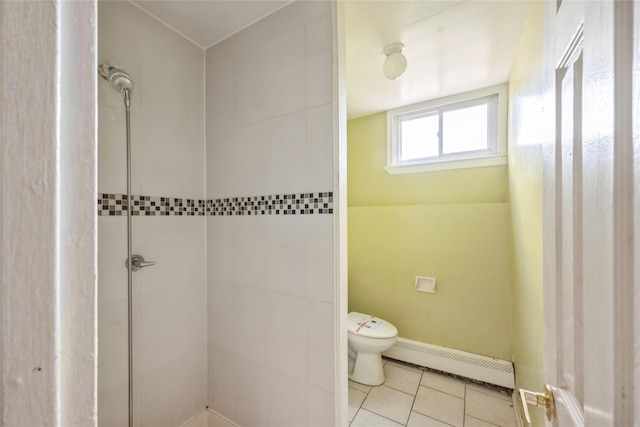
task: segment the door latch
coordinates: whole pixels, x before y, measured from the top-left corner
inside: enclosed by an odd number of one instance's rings
[[[552,389],[549,385],[545,385],[542,393],[538,393],[523,389],[519,389],[520,397],[527,423],[531,423],[530,414],[529,415],[528,405],[534,405],[540,408],[544,408],[546,416],[549,421],[553,421],[556,417],[555,402]]]

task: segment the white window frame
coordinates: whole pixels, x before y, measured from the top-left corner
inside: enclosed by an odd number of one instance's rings
[[[387,111],[387,166],[385,170],[391,174],[415,173],[429,171],[504,165],[507,163],[506,140],[507,99],[507,85],[503,84],[465,93],[420,103]],[[400,122],[409,118],[418,118],[430,114],[446,112],[484,103],[495,96],[495,102],[489,102],[489,145],[488,149],[447,154],[442,154],[438,156],[404,161],[400,159],[401,140],[400,129]]]

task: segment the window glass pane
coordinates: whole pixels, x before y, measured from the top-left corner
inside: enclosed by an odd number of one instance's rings
[[[438,131],[439,122],[437,113],[436,114],[402,120],[400,123],[400,135],[401,141],[399,153],[400,160],[403,161],[431,157],[437,157],[439,154],[439,146]]]
[[[443,114],[443,153],[446,154],[488,149],[488,104],[474,106],[445,112]]]

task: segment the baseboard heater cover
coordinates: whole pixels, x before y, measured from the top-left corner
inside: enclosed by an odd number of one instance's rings
[[[511,362],[448,348],[405,339],[399,337],[395,345],[383,353],[383,356],[394,359],[472,379],[512,389],[515,389],[514,368]]]

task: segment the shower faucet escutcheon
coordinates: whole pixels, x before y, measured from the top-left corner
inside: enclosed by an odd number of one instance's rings
[[[146,261],[143,256],[142,256],[138,254],[135,254],[131,256],[131,262],[132,268],[131,266],[132,271],[138,271],[145,267],[156,265],[156,261]],[[125,263],[126,267],[129,268],[129,260],[126,260]]]

